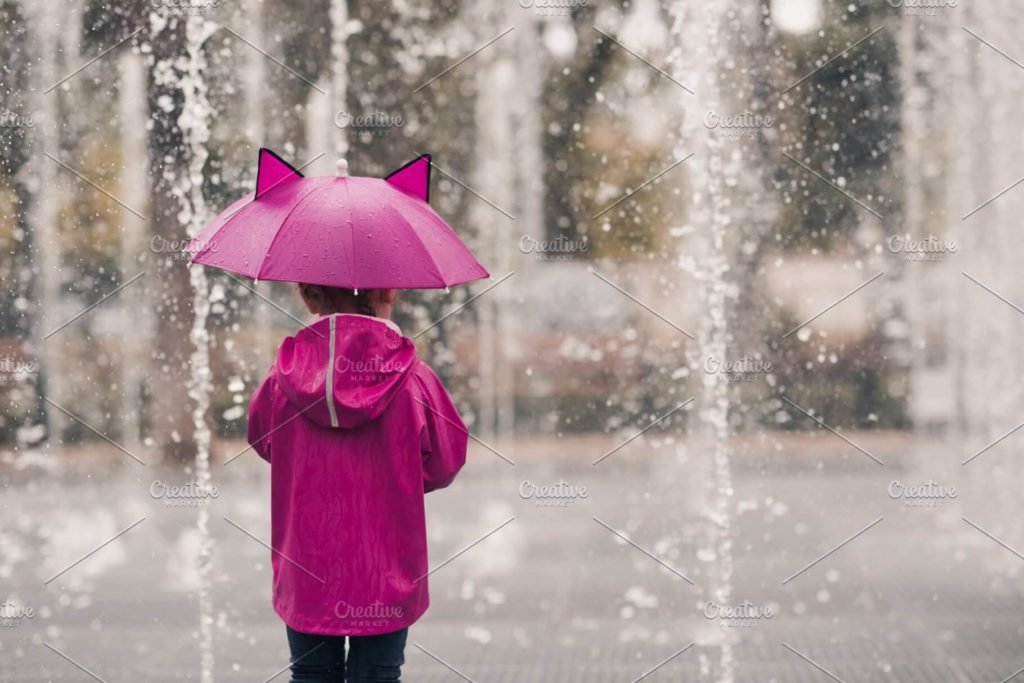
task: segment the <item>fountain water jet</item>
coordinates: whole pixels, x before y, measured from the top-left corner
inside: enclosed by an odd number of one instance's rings
[[[62,340],[58,337],[48,341],[43,336],[62,322],[60,318],[61,285],[63,280],[61,245],[58,232],[58,216],[62,198],[56,179],[56,166],[43,153],[59,154],[59,141],[57,118],[60,89],[44,92],[58,80],[56,54],[59,28],[48,15],[42,3],[28,3],[24,6],[30,33],[38,50],[37,64],[32,70],[33,97],[31,102],[34,121],[35,147],[25,174],[25,180],[33,199],[29,207],[28,222],[33,232],[33,250],[37,271],[34,275],[40,307],[34,319],[34,352],[40,360],[42,371],[39,391],[45,397],[63,405],[63,365],[58,345]],[[61,413],[39,400],[45,431],[51,449],[58,446],[65,419]]]
[[[498,206],[518,208],[517,169],[505,161],[516,157],[515,112],[508,104],[507,95],[517,77],[523,77],[513,59],[515,46],[509,41],[500,41],[481,55],[476,77],[477,86],[476,111],[478,150],[474,172],[475,186]],[[498,290],[479,302],[479,323],[480,431],[488,438],[510,438],[514,421],[514,406],[511,400],[513,381],[510,363],[502,361],[508,352],[508,314],[503,290]],[[506,273],[512,270],[512,240],[500,239],[500,233],[510,223],[486,202],[474,202],[469,214],[481,238],[479,243],[489,249],[482,254],[492,273]],[[497,9],[472,9],[471,21],[496,33],[509,19],[514,9],[510,6]]]
[[[678,265],[696,280],[701,315],[695,341],[688,349],[689,365],[703,381],[697,395],[697,418],[693,452],[710,454],[708,485],[707,535],[697,557],[707,561],[708,588],[717,604],[730,605],[733,591],[733,487],[730,460],[732,450],[731,389],[725,373],[701,371],[706,358],[730,361],[735,343],[731,323],[739,291],[730,267],[737,262],[736,247],[738,234],[751,219],[733,198],[740,185],[756,186],[756,178],[743,143],[702,125],[707,112],[733,112],[737,100],[754,95],[748,70],[737,66],[742,51],[729,41],[745,27],[756,32],[757,13],[740,12],[720,3],[668,3],[665,9],[672,20],[670,34],[673,48],[669,58],[673,79],[693,90],[692,94],[679,89],[684,117],[673,151],[673,160],[695,155],[685,165],[688,189],[685,208],[691,235],[681,249]],[[702,637],[705,643],[718,646],[719,654],[715,678],[720,683],[732,683],[735,679],[734,634],[717,630]]]
[[[194,15],[185,20],[184,69],[179,73],[176,69],[177,84],[183,95],[183,103],[178,122],[188,154],[185,174],[178,178],[172,190],[180,205],[178,219],[190,238],[196,236],[209,217],[203,191],[204,170],[208,156],[210,106],[207,97],[205,42],[218,28],[216,24]],[[189,362],[188,394],[194,403],[192,414],[195,447],[194,472],[196,482],[206,501],[211,490],[211,477],[209,464],[211,432],[207,419],[210,406],[211,378],[207,321],[210,308],[209,284],[203,267],[192,267],[189,271],[189,280],[193,293],[193,317],[190,338],[193,348]],[[197,557],[199,582],[198,592],[199,616],[200,683],[212,683],[214,667],[213,636],[214,621],[211,585],[211,577],[214,543],[209,530],[209,511],[205,505],[199,508],[197,521],[200,543]],[[153,12],[153,33],[157,36],[169,21],[182,21]]]
[[[145,128],[145,67],[141,56],[128,52],[120,57],[119,103],[121,162],[121,195],[128,206],[143,206],[146,199],[146,178],[147,172],[145,140],[135,132]],[[141,349],[149,347],[151,330],[148,309],[140,294],[134,287],[122,292],[122,316],[125,321],[131,320],[131,333],[123,336],[121,349],[123,361],[120,370],[120,393],[121,433],[125,446],[132,451],[137,451],[142,442],[142,411],[141,400],[145,363]],[[148,224],[126,211],[122,211],[121,271],[124,279],[134,276],[140,269],[140,257],[144,249],[143,243]]]

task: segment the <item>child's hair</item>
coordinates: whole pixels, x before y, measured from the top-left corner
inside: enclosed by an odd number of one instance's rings
[[[310,312],[319,315],[326,315],[343,312],[356,312],[360,314],[375,317],[376,313],[375,308],[371,300],[371,290],[357,290],[301,283],[298,286],[300,295]]]

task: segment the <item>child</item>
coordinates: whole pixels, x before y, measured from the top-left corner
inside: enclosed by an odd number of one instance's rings
[[[468,433],[448,393],[432,370],[416,356],[415,347],[390,319],[396,290],[349,290],[300,283],[299,292],[310,312],[323,317],[282,342],[275,364],[252,397],[247,440],[271,466],[273,605],[287,626],[293,683],[399,681],[408,628],[428,607],[424,493],[449,485],[465,462]]]

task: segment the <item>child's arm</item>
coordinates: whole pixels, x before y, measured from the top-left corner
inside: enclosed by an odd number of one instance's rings
[[[449,486],[465,463],[468,440],[468,431],[450,396],[433,371],[424,365],[420,383],[423,395],[419,400],[422,404],[425,424],[421,433],[421,448],[423,459],[424,493]]]
[[[271,462],[271,446],[269,436],[273,428],[270,423],[272,414],[271,405],[273,399],[274,385],[269,375],[259,386],[254,393],[250,402],[248,424],[247,441],[258,454],[267,462]]]

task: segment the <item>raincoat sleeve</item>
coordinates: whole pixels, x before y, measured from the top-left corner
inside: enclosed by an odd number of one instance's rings
[[[453,480],[465,463],[468,443],[468,431],[450,396],[433,371],[422,365],[421,381],[424,424],[421,433],[421,445],[425,493],[448,486]]]
[[[267,462],[271,462],[271,446],[269,435],[273,429],[272,420],[272,404],[274,389],[273,379],[269,375],[258,387],[251,398],[249,411],[247,441],[259,455]]]

